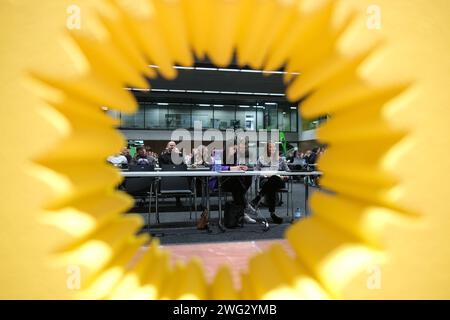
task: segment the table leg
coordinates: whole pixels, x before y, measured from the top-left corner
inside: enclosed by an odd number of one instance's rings
[[[194,198],[194,207],[195,217],[195,221],[197,221],[197,197],[196,192],[197,194],[196,185],[196,181],[197,177],[193,177],[193,182]]]
[[[149,235],[151,235],[150,228],[150,219],[151,215],[152,201],[153,182],[152,180],[152,183],[150,185],[149,204],[149,208],[147,220],[147,226]]]
[[[208,220],[210,220],[210,202],[209,185],[209,178],[207,175],[206,180],[206,187],[205,185],[206,193],[206,203],[208,214]]]
[[[158,187],[159,179],[157,179],[156,182],[157,183],[155,187],[155,205],[156,217],[156,221],[159,225],[160,221],[159,215],[159,211],[158,202],[159,204],[158,197]]]
[[[305,192],[305,216],[306,218],[309,214],[308,205],[309,189],[309,185],[307,179],[307,175],[304,180]]]
[[[222,202],[221,185],[221,177],[218,177],[218,199],[219,197],[218,210],[219,216],[218,225],[219,229],[223,232],[225,232],[225,229],[222,223]]]
[[[294,220],[294,215],[293,198],[293,177],[291,176],[289,176],[289,181],[290,189],[288,194],[289,198],[289,202],[291,213],[291,224]]]

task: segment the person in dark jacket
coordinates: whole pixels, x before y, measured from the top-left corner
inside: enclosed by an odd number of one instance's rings
[[[317,147],[313,149],[312,148],[312,152],[309,156],[306,161],[308,165],[309,164],[315,164],[317,160],[319,150],[321,150]]]
[[[175,141],[169,141],[167,144],[166,148],[161,154],[158,158],[158,160],[159,166],[168,165],[184,165],[183,157],[181,153],[177,150]],[[176,196],[176,206],[180,207],[182,204],[180,197],[181,196]]]
[[[135,165],[150,165],[154,166],[156,163],[156,159],[148,155],[146,150],[145,147],[138,147],[137,150],[137,152],[135,156],[132,160],[132,164]]]
[[[177,149],[176,147],[176,143],[173,141],[169,141],[167,144],[166,148],[161,154],[158,158],[159,164],[160,165],[171,165],[176,164],[174,165],[182,164],[184,163],[182,155]]]
[[[243,214],[244,222],[253,224],[257,221],[250,217],[249,214],[253,215],[257,214],[255,210],[246,199],[245,196],[252,183],[252,176],[233,176],[222,179],[221,187],[223,191],[231,192],[234,204],[242,207],[244,211]],[[217,168],[214,157],[213,158],[212,169],[223,171],[247,171],[249,166],[243,165],[238,165],[237,151],[238,147],[235,145],[228,149],[224,156],[223,155],[224,164],[220,165],[220,168]],[[216,189],[218,185],[218,181],[216,177],[214,177],[209,180],[209,189]]]

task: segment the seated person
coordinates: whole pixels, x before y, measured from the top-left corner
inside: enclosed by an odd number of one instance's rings
[[[306,164],[306,160],[304,158],[304,154],[299,152],[297,150],[295,151],[294,152],[292,157],[291,157],[289,162],[291,166],[289,167],[295,170],[300,170],[304,169]]]
[[[192,151],[192,155],[189,160],[190,161],[186,161],[186,163],[190,163],[194,168],[197,167],[209,167],[211,163],[211,157],[209,154],[208,149],[207,147],[203,145],[199,145],[198,147],[193,149]],[[197,196],[201,195],[203,191],[203,183],[204,179],[200,178],[197,178],[196,180],[195,178]]]
[[[249,203],[256,211],[263,196],[266,198],[271,218],[274,223],[279,224],[284,220],[275,213],[276,193],[281,189],[285,187],[285,181],[288,177],[276,175],[265,176],[260,179],[260,189],[258,195]],[[282,157],[276,156],[274,143],[267,143],[267,155],[260,155],[254,170],[269,171],[289,171],[286,161]]]
[[[150,165],[154,166],[156,163],[156,159],[148,155],[146,149],[143,147],[139,147],[138,149],[137,147],[137,152],[135,156],[132,161],[132,164],[137,165]]]
[[[308,165],[314,165],[316,162],[318,155],[320,149],[316,147],[317,148],[313,148],[312,151],[308,151],[308,153],[305,160]]]
[[[167,165],[181,165],[181,164],[185,165],[185,163],[182,155],[176,147],[176,145],[175,141],[169,141],[167,144],[166,148],[161,154],[158,158],[158,162],[160,166]],[[180,196],[176,196],[176,206],[182,206],[182,204]],[[191,181],[191,178],[188,180]]]
[[[252,183],[252,176],[234,176],[230,177],[222,178],[221,189],[230,193],[231,191],[234,204],[240,206],[244,209],[244,222],[249,223],[256,223],[256,220],[252,219],[248,214],[256,214],[255,210],[248,203],[245,196]],[[248,167],[245,165],[236,165],[237,161],[236,152],[236,146],[231,146],[228,151],[228,156],[223,156],[225,164],[220,166],[220,171],[238,171],[240,170],[247,171]],[[218,187],[218,182],[216,177],[212,177],[209,181],[209,189],[215,189]],[[213,159],[212,169],[217,169]]]
[[[320,149],[318,148],[314,148],[306,161],[307,164],[315,164],[317,160],[317,157],[319,153]]]
[[[185,163],[182,155],[178,150],[176,147],[176,143],[173,141],[169,141],[166,147],[166,148],[161,154],[158,159],[159,165],[171,165],[175,164],[176,165]]]
[[[304,162],[304,154],[300,152],[297,150],[295,150],[292,155],[293,156],[288,159],[289,164],[290,163],[295,164],[302,164],[300,163]]]
[[[199,145],[198,147],[193,149],[191,161],[191,164],[195,166],[209,166],[211,163],[211,157],[209,156],[208,149],[207,147],[203,145]]]
[[[127,163],[131,163],[132,162],[132,158],[128,149],[129,148],[124,147],[122,150],[121,155],[125,156],[127,160]]]
[[[128,160],[127,159],[124,155],[120,154],[114,154],[116,155],[109,156],[107,159],[107,161],[117,167],[123,167],[127,165],[128,164]]]

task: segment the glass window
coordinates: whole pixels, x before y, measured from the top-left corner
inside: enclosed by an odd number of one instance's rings
[[[108,116],[112,118],[117,120],[118,121],[118,125],[121,126],[120,121],[121,114],[120,111],[112,110],[108,110],[107,112]]]
[[[290,107],[288,106],[278,106],[278,126],[279,130],[284,131],[291,131],[290,120]]]
[[[205,129],[212,128],[213,126],[213,109],[212,107],[204,106],[193,105],[192,108],[192,126],[194,126],[195,121],[200,121],[202,124],[202,128]]]
[[[267,105],[265,106],[264,119],[264,128],[269,130],[272,129],[276,129],[278,128],[277,119],[277,106],[275,105]]]
[[[143,108],[139,108],[139,109],[136,113],[132,114],[122,113],[121,116],[121,127],[124,128],[130,128],[128,129],[135,128],[144,128],[144,110]]]
[[[263,129],[265,128],[264,121],[264,117],[265,107],[263,106],[258,106],[256,107],[257,113],[257,128],[258,130]]]
[[[298,111],[297,107],[292,107],[290,108],[291,120],[291,131],[293,132],[297,132],[298,130],[297,126],[298,120]]]
[[[302,129],[305,131],[315,129],[319,126],[319,119],[302,119]]]
[[[177,106],[169,105],[168,112],[166,115],[166,127],[171,129],[182,128],[191,128],[191,114],[190,107],[188,106]]]
[[[225,130],[229,128],[234,128],[236,124],[235,115],[235,106],[225,106],[221,107],[214,107],[214,128],[222,130]]]
[[[155,104],[147,104],[145,107],[145,128],[152,129],[165,129],[166,127],[165,116],[167,113],[167,108],[163,106],[159,106]]]
[[[253,106],[238,106],[236,110],[236,123],[240,129],[249,130],[256,130],[256,108]]]

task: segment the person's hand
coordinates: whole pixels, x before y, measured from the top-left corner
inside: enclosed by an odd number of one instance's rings
[[[247,171],[248,170],[248,166],[244,165],[241,165],[239,166],[240,170]]]

